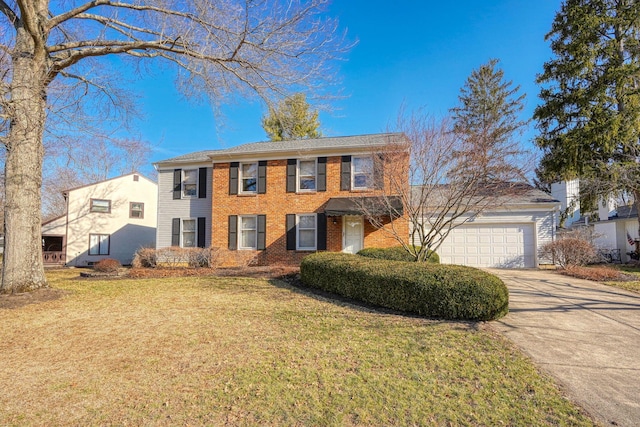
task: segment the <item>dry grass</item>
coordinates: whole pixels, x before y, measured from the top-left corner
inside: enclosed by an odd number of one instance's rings
[[[0,425],[343,425],[594,425],[574,406],[566,400],[549,379],[539,374],[532,364],[503,339],[472,324],[439,322],[378,312],[339,303],[292,288],[282,282],[253,279],[203,277],[99,281],[70,280],[73,272],[55,272],[50,275],[51,286],[67,291],[60,299],[1,310],[0,351],[4,358],[0,368]]]

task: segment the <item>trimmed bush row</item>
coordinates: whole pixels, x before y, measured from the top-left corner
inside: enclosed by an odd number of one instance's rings
[[[469,267],[372,259],[350,254],[324,252],[311,255],[304,258],[301,264],[301,280],[305,285],[341,295],[349,298],[396,310],[431,317],[453,320],[490,320],[500,318],[508,313],[508,290],[499,278],[486,272]]]
[[[401,246],[395,246],[397,247],[383,248],[366,248],[359,251],[358,255],[370,258],[400,261],[413,262],[415,261],[414,257]],[[431,251],[426,262],[438,264],[440,262],[438,254],[432,251]]]

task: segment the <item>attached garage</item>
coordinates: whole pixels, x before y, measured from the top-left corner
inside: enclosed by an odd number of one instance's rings
[[[442,263],[451,264],[457,264],[478,267],[509,268],[532,268],[537,266],[536,259],[536,235],[534,223],[523,223],[519,224],[466,224],[453,229],[438,251]]]

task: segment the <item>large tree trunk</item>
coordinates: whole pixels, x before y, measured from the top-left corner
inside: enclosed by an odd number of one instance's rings
[[[5,167],[5,246],[0,293],[9,293],[22,292],[46,286],[42,254],[41,231],[41,199],[40,194],[42,181],[43,143],[46,98],[45,91],[45,58],[44,49],[38,47],[24,29],[19,29],[13,59],[13,78],[11,84],[11,99],[8,107],[12,109],[12,120],[6,145],[7,153]]]

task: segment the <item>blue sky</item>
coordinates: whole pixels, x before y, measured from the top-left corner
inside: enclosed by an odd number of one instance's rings
[[[562,0],[459,0],[455,1],[401,0],[394,2],[379,0],[334,0],[329,12],[340,21],[341,28],[347,30],[349,40],[358,40],[358,44],[346,55],[346,61],[339,64],[339,73],[346,98],[332,102],[333,112],[320,114],[323,135],[340,136],[383,132],[395,119],[402,104],[409,108],[421,108],[436,116],[443,115],[456,104],[460,89],[471,71],[492,58],[498,58],[507,79],[518,85],[527,96],[523,118],[530,118],[538,101],[535,80],[543,65],[552,56],[548,43],[544,40]],[[227,100],[220,118],[208,105],[195,105],[181,98],[168,76],[157,76],[142,83],[141,106],[144,117],[139,128],[141,137],[155,146],[152,162],[194,151],[232,147],[239,144],[265,140],[266,136],[259,122],[266,108],[258,102],[239,99]],[[536,132],[532,127],[523,137],[523,144],[528,145]]]

